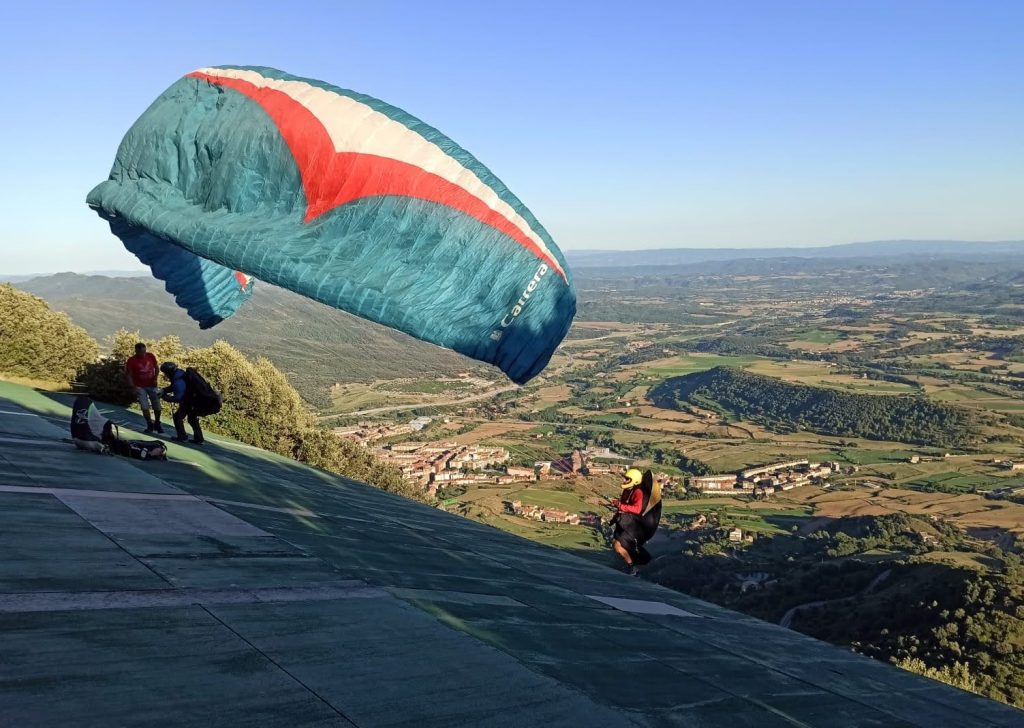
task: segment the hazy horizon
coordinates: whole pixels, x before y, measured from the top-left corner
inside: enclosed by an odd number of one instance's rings
[[[887,243],[916,244],[958,244],[967,246],[974,245],[1024,245],[1024,239],[1016,240],[943,240],[882,239],[829,244],[810,245],[694,246],[665,246],[661,247],[566,249],[566,254],[590,254],[641,253],[661,251],[739,251],[796,250],[819,250]],[[73,273],[81,275],[109,275],[131,273],[148,274],[149,268],[128,255],[127,265],[120,267],[88,268],[76,268],[59,267],[48,270],[8,270],[0,262],[0,282],[6,278],[20,278],[57,275],[63,273]]]

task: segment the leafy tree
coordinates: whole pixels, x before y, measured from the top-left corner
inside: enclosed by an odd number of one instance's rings
[[[67,315],[51,311],[43,300],[5,284],[0,284],[0,372],[20,376],[59,382],[72,382],[82,367],[95,360],[99,352],[98,345],[83,329],[73,324]]]
[[[698,459],[693,458],[680,454],[675,462],[676,467],[681,471],[694,475],[708,475],[713,472],[712,468],[706,463]]]

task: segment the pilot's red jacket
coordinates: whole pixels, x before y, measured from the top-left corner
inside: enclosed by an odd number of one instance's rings
[[[644,495],[642,491],[639,487],[632,487],[623,491],[619,501],[618,507],[619,513],[627,513],[637,515],[642,514]]]

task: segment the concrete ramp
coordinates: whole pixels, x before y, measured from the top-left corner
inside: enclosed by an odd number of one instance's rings
[[[61,440],[62,399],[0,382],[0,726],[519,726],[879,726],[1024,726],[1020,712],[461,518],[213,436],[202,451],[171,444],[169,462],[136,462],[79,452]]]

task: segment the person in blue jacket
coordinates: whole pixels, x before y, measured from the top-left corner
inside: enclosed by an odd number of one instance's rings
[[[171,384],[163,389],[163,401],[179,404],[172,417],[173,422],[177,432],[175,439],[180,442],[185,442],[189,440],[184,425],[186,418],[193,431],[192,444],[200,445],[204,443],[204,439],[199,420],[188,384],[186,371],[178,367],[176,363],[169,361],[161,365],[160,370]]]

